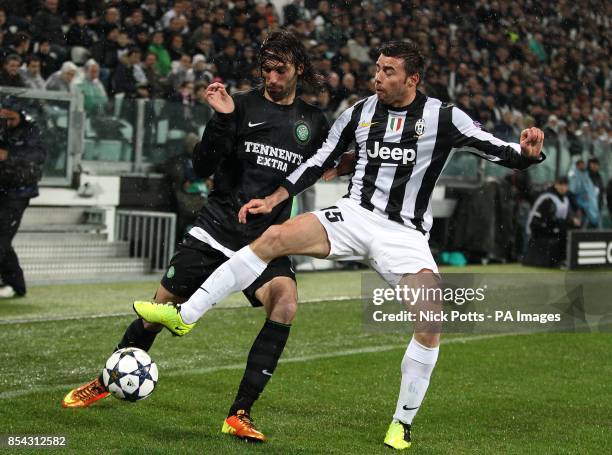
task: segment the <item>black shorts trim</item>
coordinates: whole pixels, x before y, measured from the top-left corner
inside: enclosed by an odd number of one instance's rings
[[[161,285],[173,294],[186,299],[190,297],[213,272],[217,268],[229,259],[224,254],[205,243],[188,234],[178,247],[177,251],[170,261],[168,268],[161,280]],[[262,286],[276,277],[288,277],[296,282],[295,274],[289,258],[285,256],[271,261],[265,270],[243,293],[254,308],[264,305],[255,296],[255,292]]]

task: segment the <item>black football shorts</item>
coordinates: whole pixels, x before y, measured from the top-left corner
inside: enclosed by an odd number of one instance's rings
[[[161,281],[162,286],[172,293],[180,297],[189,298],[213,272],[228,259],[224,254],[192,236],[187,234],[179,246],[177,251],[172,258],[168,268]],[[264,271],[243,293],[255,308],[263,305],[255,296],[255,292],[264,284],[276,277],[288,277],[296,281],[295,274],[289,258],[285,256],[273,260]]]

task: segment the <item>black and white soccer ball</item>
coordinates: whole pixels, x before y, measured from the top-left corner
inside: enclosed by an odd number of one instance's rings
[[[102,375],[104,385],[111,394],[117,398],[133,402],[143,399],[151,395],[158,381],[158,370],[156,365],[146,351],[136,348],[124,348],[113,353],[106,362]]]

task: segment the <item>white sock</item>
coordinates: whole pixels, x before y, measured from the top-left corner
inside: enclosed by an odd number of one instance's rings
[[[425,396],[429,383],[430,377],[435,366],[440,348],[429,348],[422,345],[413,338],[408,346],[401,364],[402,377],[399,396],[395,412],[393,419],[406,424],[411,424]]]
[[[181,306],[180,313],[184,323],[191,324],[198,320],[218,302],[230,294],[245,289],[255,281],[263,272],[268,264],[257,256],[250,247],[246,246],[237,252],[227,261],[215,270],[193,295]]]

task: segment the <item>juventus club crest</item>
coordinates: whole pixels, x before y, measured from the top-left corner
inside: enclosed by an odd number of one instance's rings
[[[421,136],[424,134],[425,127],[425,123],[423,119],[422,118],[418,120],[415,125],[415,134],[420,137]]]

